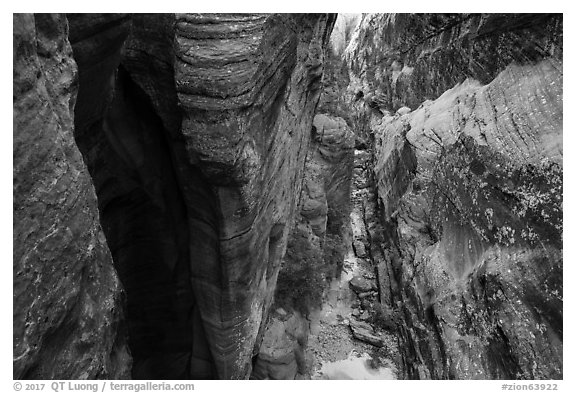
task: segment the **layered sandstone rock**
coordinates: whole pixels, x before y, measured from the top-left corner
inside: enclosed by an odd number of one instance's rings
[[[252,352],[258,338],[262,336],[289,230],[295,214],[314,111],[320,92],[323,54],[334,20],[332,15],[218,15],[203,14],[176,16],[176,55],[175,74],[178,97],[184,111],[182,128],[189,164],[197,166],[208,181],[211,198],[202,206],[192,198],[187,205],[192,223],[190,249],[192,286],[197,297],[209,344],[220,378],[244,378],[250,373]]]
[[[312,131],[312,139],[306,160],[303,183],[299,204],[299,215],[295,227],[290,234],[287,253],[279,279],[278,290],[275,295],[275,304],[299,311],[291,317],[307,328],[298,336],[299,340],[288,347],[284,341],[274,339],[283,323],[278,317],[272,317],[268,322],[264,339],[260,347],[255,369],[252,378],[257,379],[291,379],[300,378],[309,371],[310,364],[302,364],[303,360],[295,367],[295,359],[300,359],[306,348],[309,322],[304,316],[321,306],[322,291],[327,284],[327,279],[337,276],[343,261],[342,237],[347,237],[348,219],[350,208],[350,191],[351,185],[354,135],[343,119],[325,114],[317,114],[314,119]],[[292,362],[286,362],[286,356],[290,358]]]
[[[68,37],[68,24],[64,15],[30,15],[14,14],[14,91],[14,190],[13,275],[14,284],[13,311],[14,379],[59,379],[128,378],[130,374],[130,356],[127,350],[123,320],[124,305],[121,286],[113,266],[111,256],[99,222],[96,197],[90,177],[73,137],[74,128],[73,111],[78,90],[78,75]]]
[[[331,64],[330,78],[321,83],[325,50],[335,17],[328,15],[228,15],[224,14],[146,15],[85,14],[68,16],[69,31],[65,16],[14,16],[14,378],[126,378],[131,373],[134,378],[245,378],[250,375],[253,354],[260,352],[254,377],[289,378],[302,373],[306,329],[294,330],[304,320],[278,314],[264,330],[290,228],[297,227],[291,238],[303,238],[325,269],[326,247],[344,236],[349,210],[352,146],[366,146],[370,132],[375,139],[354,170],[363,172],[374,163],[374,180],[364,176],[358,185],[366,234],[354,249],[377,263],[379,300],[386,305],[403,342],[404,372],[410,378],[562,378],[562,17],[557,15],[365,15],[343,62]],[[133,367],[124,341],[121,290],[110,256],[127,293],[126,320]],[[348,65],[352,68],[350,91],[344,97],[340,78]],[[322,88],[327,88],[320,109],[343,117],[314,114]],[[358,324],[356,334],[365,338],[372,330]],[[352,123],[364,139],[354,138],[348,128]]]
[[[368,16],[362,21],[372,27],[357,30],[359,44],[353,49],[364,63],[353,66],[353,82],[367,90],[356,106],[374,134],[374,170],[383,229],[381,238],[377,225],[369,232],[383,253],[378,267],[381,299],[402,313],[399,333],[403,342],[405,375],[411,378],[514,378],[541,379],[562,377],[562,17],[545,15],[512,15],[436,16]],[[385,110],[409,106],[393,115]],[[487,51],[491,44],[497,50]]]
[[[117,270],[127,294],[126,317],[130,347],[134,360],[132,375],[136,378],[246,378],[250,374],[252,351],[262,334],[289,228],[295,215],[314,111],[318,101],[325,49],[334,21],[334,15],[172,15],[68,14],[69,38],[78,67],[79,87],[75,106],[74,80],[76,73],[65,28],[66,18],[44,25],[47,39],[34,41],[29,24],[15,32],[15,56],[38,58],[31,69],[40,69],[44,61],[51,82],[29,88],[32,72],[15,62],[15,81],[40,97],[35,105],[44,110],[45,118],[36,115],[36,107],[16,112],[19,102],[15,101],[15,119],[21,124],[34,121],[61,124],[64,143],[70,145],[72,129],[96,190],[102,227]],[[50,176],[41,178],[51,187],[61,187],[41,196],[45,201],[79,191],[83,193],[70,204],[89,198],[81,222],[71,219],[78,231],[66,232],[76,248],[89,243],[88,234],[101,241],[76,258],[81,262],[99,252],[101,266],[81,269],[86,263],[76,262],[71,272],[73,278],[82,273],[92,278],[87,288],[98,287],[94,315],[105,322],[88,336],[82,336],[93,365],[75,364],[86,376],[126,377],[126,369],[118,371],[107,357],[117,352],[113,334],[105,335],[97,345],[92,342],[119,319],[119,285],[112,270],[102,236],[98,237],[98,225],[90,181],[80,169],[71,172],[79,185],[65,189]],[[27,138],[15,145],[15,162],[15,201],[34,201],[21,198],[20,182],[28,184],[18,168],[29,161]],[[33,363],[35,345],[15,341],[19,361]],[[35,227],[25,221],[15,229],[15,245]],[[25,35],[23,48],[38,46],[39,58],[31,51],[16,51],[18,34]],[[59,345],[64,339],[49,330],[36,333],[36,341],[51,337]],[[67,288],[63,302],[86,294],[78,288]],[[64,331],[66,340],[78,340],[74,324]],[[69,207],[53,204],[54,217],[60,219]],[[19,312],[30,302],[45,312],[49,305],[27,298]],[[35,281],[28,275],[16,284],[25,289]],[[51,313],[59,324],[70,322],[59,313]],[[82,311],[83,303],[77,302],[70,321]],[[15,248],[15,269],[23,263]],[[80,165],[82,158],[76,152],[71,163]],[[21,250],[35,250],[32,239]],[[32,231],[40,243],[43,232]],[[66,228],[55,224],[48,232]],[[31,370],[17,375],[36,375]],[[36,361],[46,368],[46,361]]]
[[[314,234],[323,240],[326,234],[345,236],[350,208],[350,196],[352,173],[354,134],[342,118],[326,114],[319,114],[314,117],[313,132],[314,141],[309,150],[305,171],[303,193],[300,197],[302,221],[313,229]],[[315,224],[321,219],[321,225]]]
[[[180,116],[178,112],[173,68],[174,54],[172,46],[174,15],[141,15],[135,16],[82,14],[68,16],[71,27],[71,39],[80,74],[80,91],[75,111],[76,139],[90,170],[97,191],[103,226],[118,272],[127,292],[127,318],[131,351],[134,357],[133,378],[216,378],[216,374],[190,281],[189,222],[180,180],[186,176],[188,190],[202,190],[204,186],[196,171],[186,165],[184,146],[179,132]],[[177,159],[185,163],[177,166]],[[92,60],[95,53],[99,61]]]
[[[394,118],[385,118],[375,127],[378,142],[376,172],[379,196],[387,218],[397,224],[401,255],[394,255],[402,287],[414,279],[414,284],[404,289],[418,306],[411,311],[425,320],[424,325],[436,332],[434,338],[426,344],[433,360],[427,365],[431,376],[467,378],[557,378],[562,376],[562,111],[561,64],[547,59],[535,66],[510,66],[489,85],[482,86],[476,82],[465,82],[411,114]],[[405,331],[416,343],[422,333],[414,320]],[[445,363],[447,367],[439,370],[437,365]],[[411,159],[397,159],[412,155]]]
[[[468,78],[473,78],[483,83],[489,83],[512,62],[530,63],[549,56],[562,58],[562,16],[558,14],[365,14],[362,19],[350,45],[347,49],[346,60],[354,76],[358,77],[352,85],[355,93],[362,92],[365,100],[380,110],[395,111],[404,106],[414,109],[427,99],[435,99],[448,89]]]

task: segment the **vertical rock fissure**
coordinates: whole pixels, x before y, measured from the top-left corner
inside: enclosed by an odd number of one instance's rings
[[[202,264],[202,253],[198,251],[198,243],[215,248],[215,240],[207,241],[207,235],[196,227],[216,227],[212,204],[215,199],[198,170],[183,163],[184,145],[164,127],[179,123],[170,111],[161,118],[147,93],[138,85],[145,82],[136,83],[131,72],[124,65],[119,51],[123,44],[116,44],[116,53],[109,47],[100,49],[101,42],[93,38],[83,39],[79,33],[93,22],[86,15],[71,15],[73,44],[80,74],[80,90],[75,110],[76,140],[93,179],[98,199],[101,221],[115,265],[126,292],[128,337],[133,358],[132,377],[138,379],[208,379],[216,377],[194,293],[190,270],[191,264]],[[108,42],[123,42],[127,35],[119,23],[107,23],[95,35],[107,36]],[[95,69],[87,62],[86,52],[104,50],[109,55],[99,60],[107,66]],[[175,92],[173,87],[174,99],[157,97],[151,99],[175,102]],[[94,86],[95,80],[108,80],[104,86]],[[129,59],[128,67],[134,68],[134,59]]]
[[[102,163],[91,168],[97,189],[102,224],[121,280],[127,293],[127,316],[129,341],[134,360],[132,378],[163,379],[214,378],[212,362],[191,286],[190,263],[199,263],[202,258],[193,245],[206,242],[206,236],[190,230],[186,217],[191,216],[190,222],[194,228],[195,217],[204,215],[211,210],[204,201],[211,198],[195,198],[196,190],[205,188],[199,177],[194,182],[192,177],[187,178],[188,198],[194,198],[198,211],[188,212],[173,165],[173,160],[162,124],[146,96],[131,79],[127,71],[120,65],[117,72],[114,95],[103,123],[102,137],[107,141],[98,141]]]

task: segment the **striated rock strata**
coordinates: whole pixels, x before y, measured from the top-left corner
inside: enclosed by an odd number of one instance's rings
[[[345,56],[355,81],[352,85],[355,94],[359,93],[374,107],[384,111],[395,111],[404,106],[414,109],[427,99],[435,99],[447,90],[469,78],[473,78],[485,84],[491,81],[512,62],[531,63],[550,56],[562,58],[562,15],[558,14],[365,14],[362,19]]]
[[[76,140],[90,171],[97,192],[102,223],[117,270],[127,292],[127,318],[131,351],[134,357],[133,378],[214,378],[216,374],[190,283],[189,268],[190,261],[187,211],[179,183],[180,172],[175,163],[178,152],[185,150],[178,134],[180,120],[173,78],[173,15],[115,15],[80,14],[67,16],[70,22],[70,38],[79,69],[80,89],[75,110]],[[187,182],[190,189],[202,188],[202,182],[192,170]]]
[[[14,109],[13,184],[13,379],[104,379],[130,378],[130,362],[123,324],[124,299],[122,291],[100,223],[95,192],[81,155],[74,141],[73,111],[78,91],[78,75],[68,37],[68,25],[65,15],[34,15],[14,14],[13,57],[14,74],[13,89]]]
[[[22,213],[22,222],[15,225],[15,357],[19,376],[126,378],[130,365],[115,334],[121,316],[120,285],[110,264],[107,243],[119,277],[126,291],[126,318],[130,351],[133,357],[132,377],[151,379],[221,378],[238,379],[249,377],[253,351],[262,336],[288,234],[295,215],[314,112],[319,99],[325,49],[334,21],[335,15],[241,14],[70,14],[66,17],[35,17],[22,17],[26,23],[15,29],[15,218]],[[49,236],[56,236],[41,258],[60,265],[45,277],[28,265]],[[91,176],[106,242],[100,233],[92,187],[83,166],[82,157]],[[33,366],[80,370],[86,373],[33,371]],[[48,362],[60,351],[76,361],[72,364]],[[67,342],[81,340],[81,357],[68,350]],[[41,293],[54,294],[39,301],[32,298],[45,285],[51,287]],[[33,134],[42,123],[56,136]],[[86,335],[81,331],[95,319],[101,322]],[[50,307],[56,307],[45,322],[38,322]],[[34,209],[43,212],[42,227]],[[43,143],[38,149],[29,149],[35,141]],[[43,178],[32,177],[42,167]],[[46,154],[30,158],[46,147]],[[74,149],[72,130],[80,153]],[[47,349],[41,353],[42,339]]]
[[[374,170],[380,223],[370,231],[372,249],[377,243],[382,259],[378,269],[381,301],[392,307],[400,318],[398,329],[403,349],[404,371],[407,378],[466,379],[562,379],[562,58],[562,16],[518,15],[428,16],[366,16],[361,24],[372,24],[356,31],[358,41],[348,55],[359,54],[364,66],[352,67],[353,71],[351,88],[372,86],[374,94],[356,95],[358,112],[374,134]],[[401,42],[405,46],[385,52],[378,62],[374,61],[380,45],[391,47]],[[387,70],[377,68],[388,62],[391,68]],[[369,33],[378,38],[362,41]],[[393,115],[385,111],[401,108]],[[399,85],[395,91],[389,80]],[[487,51],[491,44],[498,50]]]
[[[285,306],[292,313],[287,327],[282,317],[273,315],[268,322],[264,339],[260,346],[252,379],[301,379],[308,373],[311,361],[302,360],[309,331],[309,321],[306,317],[314,310],[321,306],[322,291],[326,285],[326,280],[337,276],[343,261],[342,237],[350,236],[346,231],[350,209],[350,189],[351,185],[354,135],[343,119],[324,114],[317,114],[314,119],[312,130],[313,139],[308,150],[299,205],[299,215],[295,227],[291,232],[287,251],[280,274],[275,299],[276,306]],[[295,323],[301,325],[298,335],[285,333],[298,339],[287,347],[285,340],[274,339],[283,331],[291,332]],[[286,362],[287,357],[292,361]]]
[[[219,377],[224,378],[243,378],[250,374],[252,350],[262,336],[289,230],[295,214],[314,112],[320,93],[324,51],[335,17],[330,15],[202,15],[178,15],[176,22],[176,52],[175,75],[178,98],[183,110],[182,130],[189,164],[197,166],[209,183],[204,204],[192,197],[187,202],[191,233],[191,280]]]

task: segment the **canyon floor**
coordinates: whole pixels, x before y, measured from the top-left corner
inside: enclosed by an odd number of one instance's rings
[[[369,282],[375,281],[375,269],[368,254],[361,253],[364,258],[357,257],[353,242],[361,240],[366,232],[362,218],[362,198],[356,197],[359,191],[353,186],[353,207],[350,217],[352,235],[347,246],[347,253],[339,279],[332,281],[325,294],[322,309],[312,315],[308,348],[312,361],[312,379],[358,379],[362,380],[379,379],[398,379],[398,373],[398,338],[393,334],[383,330],[373,324],[368,324],[375,330],[375,334],[382,344],[381,348],[355,338],[350,324],[369,319],[368,311],[362,311],[361,297],[372,303],[377,295],[375,291],[357,294],[350,286],[350,280],[361,278]],[[363,171],[355,174],[354,184],[366,184],[366,173]]]

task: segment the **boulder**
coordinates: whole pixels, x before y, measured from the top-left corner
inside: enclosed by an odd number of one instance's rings
[[[411,112],[411,109],[409,107],[405,106],[399,108],[396,112],[397,115],[402,116],[407,114]]]
[[[361,240],[354,240],[353,242],[353,246],[355,254],[358,258],[365,258],[368,256],[365,245],[364,244]]]
[[[376,288],[375,283],[372,281],[365,278],[361,276],[355,276],[349,281],[349,285],[353,291],[357,293],[357,294],[369,292]]]
[[[384,340],[380,336],[376,335],[372,326],[366,322],[358,321],[350,320],[350,326],[353,336],[357,339],[377,347],[384,347]]]

